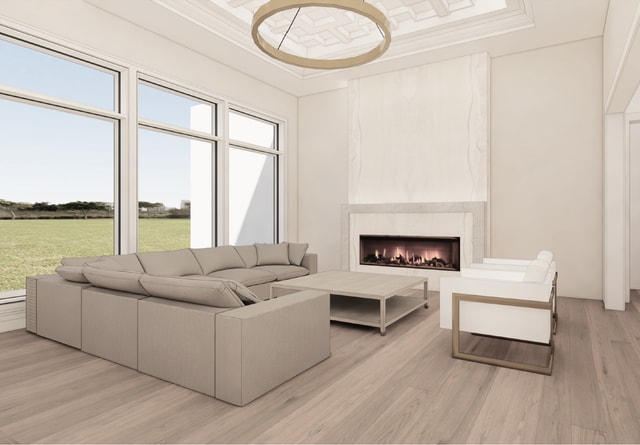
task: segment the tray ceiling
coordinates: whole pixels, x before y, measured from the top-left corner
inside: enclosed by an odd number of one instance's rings
[[[386,15],[391,25],[392,42],[388,51],[374,62],[347,70],[325,71],[296,67],[272,59],[261,52],[252,41],[250,31],[253,14],[266,0],[84,0],[90,4],[163,36],[241,71],[245,72],[296,95],[301,95],[344,86],[348,79],[384,72],[475,52],[508,52],[513,43],[505,39],[513,35],[514,49],[535,45],[553,44],[602,34],[608,0],[471,0],[371,0],[367,1]],[[304,8],[282,46],[284,50],[308,57],[336,58],[347,57],[379,43],[380,36],[371,21],[333,8]],[[264,23],[260,31],[266,39],[277,46],[293,18],[295,9],[278,14]],[[547,17],[553,10],[564,15],[567,8],[573,8],[575,28],[573,34],[554,29],[559,26],[555,17]],[[549,31],[550,24],[554,26],[553,33],[543,38],[538,34]],[[520,43],[524,34],[531,42]],[[485,47],[477,42],[488,42]]]

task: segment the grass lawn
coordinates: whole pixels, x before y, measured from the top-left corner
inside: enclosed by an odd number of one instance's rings
[[[55,268],[63,257],[107,255],[113,254],[113,219],[89,219],[49,220],[0,220],[0,292],[25,288],[25,276],[55,273]],[[139,251],[169,250],[189,247],[189,219],[139,219]]]

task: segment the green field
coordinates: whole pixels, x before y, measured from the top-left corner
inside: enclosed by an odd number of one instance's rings
[[[105,255],[113,254],[113,219],[70,219],[66,220],[42,219],[40,220],[0,220],[0,292],[25,288],[25,276],[54,273],[56,266],[60,264],[60,258],[67,257]],[[184,248],[189,246],[189,219],[139,219],[139,251],[152,251]]]

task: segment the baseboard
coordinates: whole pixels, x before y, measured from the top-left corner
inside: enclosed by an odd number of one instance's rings
[[[26,325],[25,315],[26,305],[24,301],[18,301],[20,302],[9,303],[0,305],[0,333],[20,329],[25,329]]]

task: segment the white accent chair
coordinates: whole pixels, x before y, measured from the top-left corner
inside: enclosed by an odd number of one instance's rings
[[[551,252],[542,251],[532,260],[525,260],[489,258],[461,270],[460,277],[441,277],[440,282],[440,328],[452,329],[452,357],[550,375],[552,371],[554,349],[553,336],[555,332],[557,320],[556,301],[556,290],[557,276],[556,265]],[[460,351],[460,331],[482,335],[543,344],[549,347],[549,356],[546,366],[535,365],[482,356]]]

